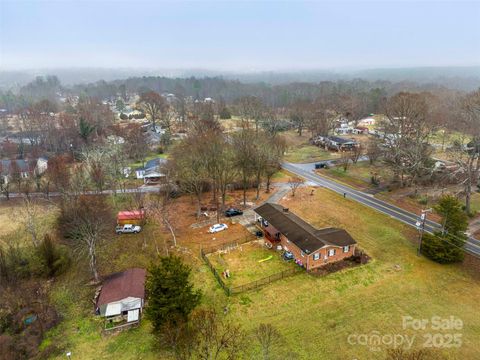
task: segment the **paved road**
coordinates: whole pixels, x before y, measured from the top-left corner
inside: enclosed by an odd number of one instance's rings
[[[419,220],[419,214],[415,214],[383,201],[376,198],[372,195],[352,188],[318,174],[314,172],[314,163],[304,164],[295,164],[286,162],[282,164],[283,168],[317,185],[327,188],[374,209],[390,216],[411,226],[416,227],[416,224]],[[464,248],[469,252],[480,255],[480,241],[470,236]],[[425,226],[425,231],[431,233],[436,230],[441,229],[441,225],[433,221],[427,220]]]

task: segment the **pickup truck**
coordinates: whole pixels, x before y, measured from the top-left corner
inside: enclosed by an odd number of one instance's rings
[[[141,231],[141,227],[137,225],[133,225],[127,224],[125,225],[121,225],[116,227],[116,233],[119,234],[135,233],[139,233]]]

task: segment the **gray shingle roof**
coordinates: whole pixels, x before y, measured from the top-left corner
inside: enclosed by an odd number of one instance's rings
[[[290,211],[285,211],[281,205],[269,203],[266,203],[253,210],[258,214],[299,248],[306,253],[311,253],[321,248],[326,245],[340,246],[344,246],[356,244],[356,241],[352,238],[348,232],[342,229],[332,228],[317,229]]]

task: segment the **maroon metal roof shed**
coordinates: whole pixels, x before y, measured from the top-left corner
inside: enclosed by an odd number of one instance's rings
[[[145,286],[146,270],[141,268],[132,268],[127,270],[109,275],[104,281],[100,294],[97,300],[97,307],[124,299],[128,297],[132,297],[144,299],[145,295]]]

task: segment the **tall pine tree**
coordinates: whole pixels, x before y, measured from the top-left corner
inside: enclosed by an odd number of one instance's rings
[[[199,303],[201,299],[201,291],[195,290],[190,280],[191,269],[177,256],[161,257],[160,263],[150,266],[146,281],[146,288],[148,296],[148,304],[145,310],[146,317],[151,321],[155,332],[160,332],[163,326],[167,321],[172,322],[187,320],[190,313]]]

